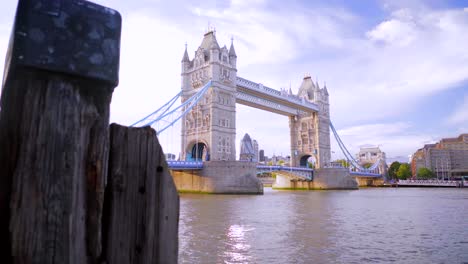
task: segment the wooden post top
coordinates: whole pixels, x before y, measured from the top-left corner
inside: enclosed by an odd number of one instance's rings
[[[14,26],[10,40],[6,61],[4,83],[8,77],[9,73],[19,67],[26,67],[79,76],[84,78],[95,79],[110,83],[114,88],[118,83],[119,59],[120,51],[121,15],[115,10],[82,0],[19,0],[16,15]]]

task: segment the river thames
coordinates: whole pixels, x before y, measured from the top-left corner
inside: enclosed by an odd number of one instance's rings
[[[181,204],[179,230],[179,263],[388,263],[468,263],[468,189],[373,188],[350,191],[277,191],[265,187],[265,194],[256,196],[244,195],[207,195],[181,194]]]

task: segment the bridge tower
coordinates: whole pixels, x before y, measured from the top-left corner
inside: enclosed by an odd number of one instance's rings
[[[210,30],[205,33],[201,44],[195,52],[194,58],[190,61],[186,46],[182,61],[182,103],[194,94],[210,80],[212,80],[212,86],[201,100],[188,114],[183,117],[181,133],[181,160],[227,160],[234,161],[236,156],[235,147],[236,126],[235,122],[236,102],[236,83],[237,71],[236,66],[237,56],[232,42],[229,51],[226,46],[221,48],[217,43],[215,30]]]
[[[291,141],[291,163],[293,167],[303,166],[307,166],[307,161],[311,156],[315,161],[315,168],[322,168],[330,163],[331,157],[330,148],[330,131],[329,126],[330,122],[329,103],[329,96],[326,85],[321,89],[317,82],[315,84],[310,76],[305,76],[298,92],[298,96],[304,100],[307,100],[318,105],[319,111],[315,113],[308,113],[302,112],[298,115],[289,117],[289,121]]]

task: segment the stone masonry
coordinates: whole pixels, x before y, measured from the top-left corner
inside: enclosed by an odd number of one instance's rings
[[[203,143],[205,147],[203,161],[214,160],[234,161],[236,156],[235,149],[236,121],[235,117],[236,105],[236,80],[237,72],[236,65],[237,57],[232,43],[229,51],[225,46],[220,49],[214,31],[208,31],[204,36],[203,40],[199,48],[196,50],[194,59],[190,60],[186,48],[182,61],[182,103],[194,94],[211,79],[212,81],[212,86],[197,105],[183,118],[182,129],[181,160],[188,160],[195,157],[191,155],[193,147],[197,143]]]
[[[317,168],[321,168],[330,163],[331,158],[330,145],[330,129],[329,95],[326,86],[321,89],[318,83],[314,83],[310,76],[305,76],[298,92],[299,97],[317,104],[319,108],[319,113],[301,113],[296,116],[290,116],[289,121],[291,141],[291,148],[292,166],[307,166],[306,162],[308,157],[312,157],[315,159]]]
[[[182,103],[196,93],[211,79],[212,85],[198,104],[182,119],[181,146],[181,160],[226,161],[234,161],[236,157],[235,141],[236,131],[236,114],[237,70],[236,66],[237,56],[232,43],[228,51],[226,46],[219,48],[214,29],[205,33],[201,44],[195,52],[194,58],[190,60],[186,47],[182,60]],[[293,95],[290,90],[283,95],[300,99],[304,102],[310,102],[317,105],[318,110],[314,112],[307,112],[299,111],[294,115],[289,116],[292,166],[307,166],[307,158],[314,157],[317,168],[325,167],[331,160],[330,141],[330,115],[329,96],[326,86],[321,88],[318,83],[313,81],[310,76],[305,76],[297,95]],[[198,148],[203,148],[203,151],[193,151]]]

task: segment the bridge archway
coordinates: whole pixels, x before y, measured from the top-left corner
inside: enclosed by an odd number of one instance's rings
[[[206,143],[204,142],[192,142],[194,143],[190,144],[187,150],[186,159],[188,161],[209,161],[210,159],[210,154],[209,149]]]
[[[316,160],[315,156],[306,154],[300,158],[300,164],[299,162],[300,167],[309,167],[309,164],[311,164],[314,169],[316,165]]]

